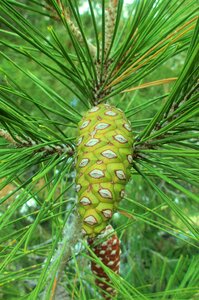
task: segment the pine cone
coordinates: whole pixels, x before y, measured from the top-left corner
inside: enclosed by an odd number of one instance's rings
[[[79,124],[78,140],[77,145],[76,169],[77,173],[76,180],[76,190],[78,194],[78,211],[83,221],[83,233],[93,237],[100,233],[106,226],[112,216],[124,194],[125,185],[130,176],[130,165],[132,161],[132,145],[133,141],[130,123],[126,118],[123,112],[115,107],[107,104],[101,104],[94,107],[89,111],[85,115]]]
[[[117,274],[119,274],[120,262],[120,242],[118,238],[111,225],[108,225],[102,233],[95,238],[88,238],[88,242],[96,256],[102,261],[104,265],[111,269],[111,270]],[[102,290],[106,291],[106,294],[102,292],[103,297],[106,299],[113,299],[109,297],[113,296],[116,294],[116,290],[110,286],[111,281],[101,266],[92,261],[91,264],[91,269],[94,275],[97,277],[95,281],[96,285]],[[96,242],[103,238],[103,242],[99,243]],[[107,295],[107,293],[111,295],[109,296]],[[108,235],[107,239],[105,237]]]

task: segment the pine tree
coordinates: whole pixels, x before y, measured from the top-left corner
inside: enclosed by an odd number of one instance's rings
[[[79,1],[63,0],[34,1],[0,0],[0,59],[1,63],[0,100],[0,279],[0,298],[5,299],[110,299],[197,299],[199,278],[198,233],[198,125],[198,99],[199,23],[197,19],[197,3],[193,0],[148,0],[132,1],[128,6],[124,0]],[[98,255],[97,245],[102,245],[104,238],[103,234],[89,241],[82,235],[82,217],[77,212],[77,193],[75,189],[77,144],[78,127],[85,113],[95,106],[106,103],[124,111],[132,128],[133,143],[131,169],[123,200],[118,203],[117,212],[110,221],[112,235],[108,237],[110,242],[119,237],[122,252],[120,274],[107,266]],[[99,265],[105,279],[91,272],[90,265]],[[172,65],[178,61],[181,68],[172,72]],[[107,290],[103,289],[105,283]]]

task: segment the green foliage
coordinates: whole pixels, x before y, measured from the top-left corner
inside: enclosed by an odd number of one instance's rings
[[[61,272],[61,284],[57,289],[57,300],[62,292],[61,299],[101,299],[87,262],[93,259],[103,267],[112,280],[112,284],[118,291],[118,299],[197,299],[199,278],[198,267],[198,181],[198,93],[199,23],[197,19],[197,3],[193,0],[149,0],[133,1],[127,6],[124,1],[86,1],[89,7],[84,14],[81,10],[85,1],[37,1],[0,0],[0,72],[0,134],[0,298],[5,299],[52,299],[56,275]],[[94,104],[107,101],[123,109],[131,122],[135,138],[134,149],[134,160],[131,171],[132,175],[119,211],[113,218],[113,224],[122,242],[121,276],[113,274],[97,257],[90,258],[91,250],[83,239],[75,247],[67,236],[73,231],[72,224],[75,217],[73,211],[75,204],[74,177],[74,160],[76,127],[85,111]],[[172,84],[144,89],[138,89],[141,83],[167,78],[178,77]],[[72,252],[64,253],[66,247],[72,247]],[[133,87],[138,87],[136,91],[129,91]],[[118,3],[116,10],[113,3]]]

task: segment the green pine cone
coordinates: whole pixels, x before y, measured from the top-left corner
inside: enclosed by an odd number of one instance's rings
[[[100,233],[107,225],[115,210],[117,209],[118,203],[124,195],[124,188],[130,176],[130,165],[132,161],[132,150],[133,138],[130,124],[122,111],[113,106],[106,104],[101,104],[90,109],[79,123],[77,146],[76,169],[77,173],[76,178],[76,190],[78,194],[78,211],[83,221],[83,233],[93,237]]]

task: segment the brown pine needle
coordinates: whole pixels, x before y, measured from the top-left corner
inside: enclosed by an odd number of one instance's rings
[[[130,219],[134,219],[134,217],[130,214],[123,210],[119,209],[118,212],[126,217]]]
[[[127,89],[122,91],[121,93],[133,91],[140,89],[143,89],[149,87],[156,86],[169,83],[178,79],[177,77],[172,77],[174,78],[168,78],[155,81],[145,83],[138,86]]]
[[[50,298],[50,300],[53,300],[54,298],[57,285],[58,282],[56,277],[55,277],[52,288]]]
[[[174,43],[184,35],[195,27],[195,23],[182,32],[182,30],[188,26],[191,23],[197,20],[197,17],[195,17],[190,20],[178,28],[161,41],[151,48],[137,60],[130,66],[119,76],[116,78],[109,84],[105,87],[105,90],[117,84],[122,81],[131,74],[144,65],[150,61],[152,60],[150,59],[156,58],[159,53],[163,52],[166,48]],[[161,47],[160,49],[156,51],[153,55],[150,56],[151,51],[152,52],[160,46]],[[168,41],[165,45],[163,44],[167,41]]]

